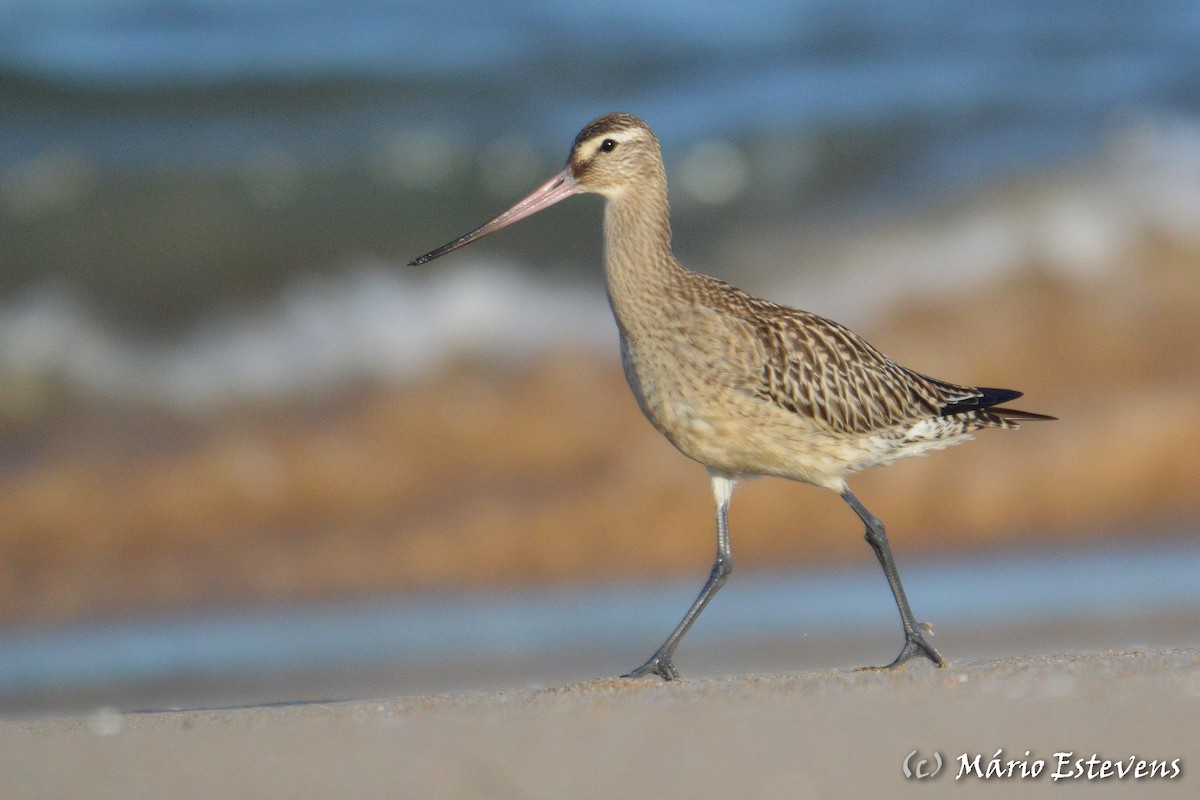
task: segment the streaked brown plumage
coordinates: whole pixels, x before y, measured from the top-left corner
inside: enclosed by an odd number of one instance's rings
[[[844,326],[813,314],[754,298],[722,281],[687,270],[671,254],[666,175],[657,138],[641,119],[627,114],[609,114],[592,122],[575,138],[566,169],[508,211],[465,236],[412,262],[424,263],[581,191],[605,196],[605,267],[609,298],[618,326],[626,377],[645,415],[682,453],[708,467],[717,504],[718,555],[707,583],[681,622],[654,655],[630,675],[657,674],[668,680],[679,676],[671,660],[676,646],[731,571],[727,521],[728,503],[738,477],[768,474],[836,490],[861,518],[896,599],[905,633],[905,647],[889,666],[897,666],[918,654],[945,665],[908,606],[882,523],[847,489],[846,478],[857,471],[960,442],[982,427],[1016,428],[1019,421],[1052,418],[997,406],[1021,395],[1011,390],[960,386],[931,378],[897,364]]]

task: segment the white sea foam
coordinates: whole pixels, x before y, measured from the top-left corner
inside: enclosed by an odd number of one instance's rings
[[[616,334],[602,287],[555,281],[533,276],[512,265],[476,262],[423,275],[382,264],[364,265],[336,277],[296,284],[266,309],[216,316],[182,337],[167,341],[134,341],[99,323],[87,307],[67,291],[44,289],[0,306],[0,376],[52,379],[106,399],[155,401],[184,410],[197,410],[240,399],[272,399],[328,390],[356,377],[398,382],[414,379],[454,357],[472,354],[495,360],[516,361],[556,344],[615,348]]]

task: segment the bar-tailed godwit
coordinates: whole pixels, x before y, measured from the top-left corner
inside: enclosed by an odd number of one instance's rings
[[[587,125],[574,140],[565,169],[507,211],[474,230],[410,263],[417,266],[497,231],[577,193],[590,192],[605,197],[605,268],[609,299],[617,323],[625,375],[641,409],[653,425],[685,455],[707,467],[716,503],[717,555],[706,583],[680,622],[654,654],[626,677],[656,674],[668,681],[680,677],[672,658],[678,644],[732,570],[727,519],[731,495],[739,476],[777,476],[837,491],[866,526],[866,534],[890,585],[903,624],[904,648],[885,668],[898,667],[918,654],[943,667],[947,662],[928,641],[929,626],[917,621],[906,598],[883,524],[848,488],[846,477],[863,469],[961,442],[983,427],[1016,429],[1018,421],[1054,418],[997,406],[1022,395],[1014,390],[962,386],[937,380],[899,365],[844,326],[810,313],[758,299],[724,282],[686,269],[672,256],[667,182],[659,141],[640,118],[620,113],[603,116]]]

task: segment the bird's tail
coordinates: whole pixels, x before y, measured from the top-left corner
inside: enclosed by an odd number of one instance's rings
[[[999,427],[1014,429],[1023,421],[1054,421],[1056,417],[1005,407],[999,405],[1023,396],[1021,392],[1016,390],[986,387],[973,387],[973,394],[946,405],[940,410],[945,417],[964,413],[971,415],[988,425]]]
[[[993,425],[1009,429],[1017,429],[1020,422],[1029,421],[1052,421],[1058,419],[1052,416],[1005,407],[998,405],[1022,396],[1021,392],[1015,390],[999,389],[981,387],[976,390],[981,393],[980,404],[986,407],[979,413]]]

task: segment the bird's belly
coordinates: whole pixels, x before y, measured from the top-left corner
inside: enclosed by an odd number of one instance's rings
[[[737,475],[773,475],[825,486],[840,485],[847,458],[854,455],[801,418],[770,406],[736,389],[732,382],[719,380],[719,372],[663,368],[645,359],[631,359],[627,345],[621,348],[626,377],[644,415],[682,454],[713,469]],[[684,376],[706,374],[707,381],[691,380]]]
[[[846,475],[874,460],[860,445],[832,437],[799,419],[773,419],[769,416],[729,414],[699,406],[681,404],[669,409],[674,419],[672,440],[682,452],[697,461],[735,475],[770,475],[840,490]]]
[[[734,379],[721,380],[721,370],[694,370],[651,359],[631,357],[628,345],[621,343],[625,375],[644,415],[682,454],[711,468],[737,475],[770,475],[838,490],[844,489],[847,475],[949,443],[905,443],[903,437],[885,434],[847,435],[828,430],[815,421],[758,398],[738,388]],[[688,379],[694,375],[705,375],[705,381]]]

